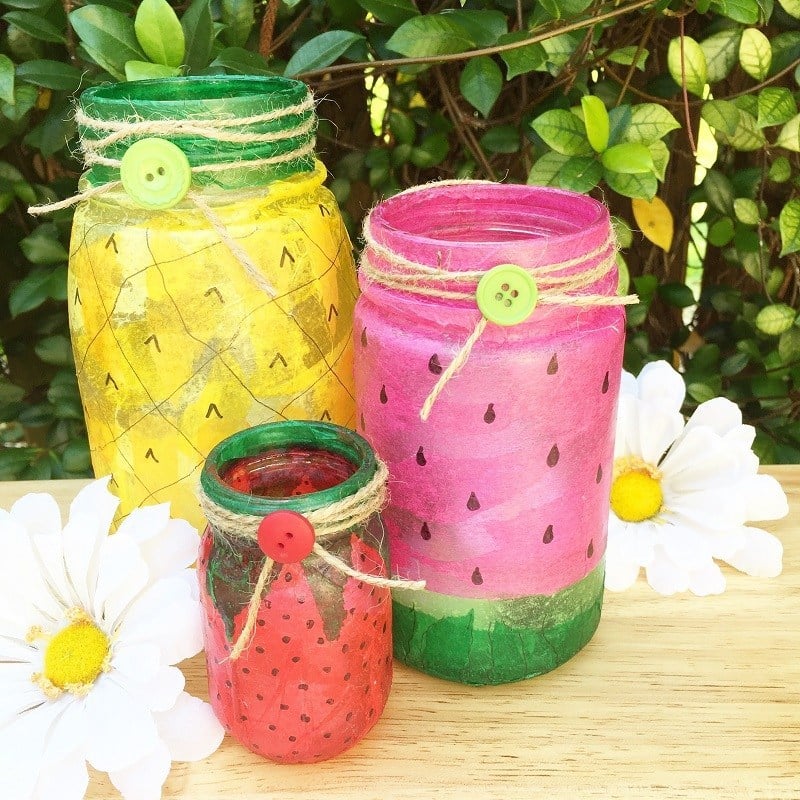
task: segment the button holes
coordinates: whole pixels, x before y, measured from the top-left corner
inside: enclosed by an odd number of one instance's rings
[[[502,301],[504,296],[501,291],[495,294],[495,300],[500,301]]]
[[[289,539],[293,539],[293,534],[291,531],[287,531],[285,534],[286,538]]]
[[[519,292],[516,290],[512,290],[511,292],[511,296],[512,298],[516,298],[519,296]]]
[[[504,304],[505,307],[511,307],[512,305],[512,300],[508,299],[506,299],[503,304]]]
[[[503,283],[501,287],[502,291],[506,292],[507,291],[511,288],[510,287],[508,283]]]
[[[148,182],[152,182],[154,179],[154,175],[151,173],[146,173],[145,178]]]
[[[162,166],[158,168],[157,171],[160,176],[164,176],[166,171],[165,172],[165,168]]]

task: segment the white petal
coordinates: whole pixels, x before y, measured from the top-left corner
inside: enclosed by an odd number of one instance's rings
[[[725,578],[717,564],[710,560],[701,568],[695,571],[690,572],[689,577],[689,588],[696,596],[704,596],[720,594],[726,589],[726,582]]]
[[[759,474],[750,477],[743,486],[745,497],[745,521],[775,520],[785,517],[789,510],[787,497],[779,482],[771,475]]]
[[[155,748],[158,737],[155,723],[151,714],[145,707],[112,680],[107,674],[99,679],[86,699],[86,709],[89,734],[87,744],[86,756],[91,765],[101,771],[108,772],[125,768],[138,761]]]
[[[64,552],[64,543],[60,529],[57,535],[33,534],[32,541],[35,554],[38,560],[42,578],[52,594],[64,607],[69,608],[76,606],[80,601],[68,578]]]
[[[35,670],[30,664],[22,663],[0,664],[0,731],[15,718],[20,714],[43,704],[45,699],[41,691],[31,680]]]
[[[82,800],[87,792],[89,781],[89,777],[85,760],[81,751],[77,749],[58,763],[48,762],[40,775],[35,794],[36,800]]]
[[[78,753],[82,763],[88,733],[85,703],[84,699],[75,698],[71,695],[62,695],[58,702],[63,706],[63,710],[52,726],[46,747],[45,758],[46,763],[59,764]]]
[[[614,556],[607,550],[605,569],[605,588],[611,591],[620,592],[628,589],[636,582],[641,568],[639,564],[634,560]]]
[[[171,768],[171,762],[168,748],[160,740],[154,750],[141,760],[122,770],[117,770],[109,773],[110,780],[126,800],[160,800],[163,786]]]
[[[224,729],[215,716],[210,705],[186,693],[182,693],[173,708],[166,713],[155,714],[160,737],[169,747],[172,760],[189,762],[201,760],[211,755],[220,745],[224,736]]]
[[[682,569],[691,572],[702,568],[712,562],[712,550],[709,541],[701,531],[674,525],[664,525],[659,528],[659,542],[672,562]]]
[[[94,598],[97,586],[102,550],[108,535],[108,527],[100,516],[86,515],[73,510],[63,532],[64,557],[68,579],[79,599],[81,607],[90,612],[94,611]]]
[[[685,384],[680,374],[673,369],[666,361],[656,361],[645,364],[637,379],[640,399],[657,406],[666,412],[679,412],[685,397]]]
[[[32,645],[28,644],[25,640],[0,634],[0,669],[2,666],[2,662],[31,662],[36,656],[36,650]]]
[[[730,564],[737,569],[755,577],[771,578],[780,574],[782,570],[782,564],[783,546],[779,539],[764,530],[743,525],[744,542],[738,550],[725,559]]]
[[[655,556],[651,564],[646,567],[646,574],[648,582],[654,590],[663,595],[670,595],[685,591],[689,588],[689,581],[687,572],[681,569],[671,561],[661,548],[656,548]]]
[[[45,493],[28,493],[14,503],[10,510],[11,516],[25,527],[29,534],[60,535],[62,525],[59,507],[53,496]]]
[[[709,428],[695,427],[681,435],[665,458],[661,466],[664,474],[664,485],[676,493],[714,489],[728,486],[735,492],[735,484],[744,476],[741,459],[735,450]]]
[[[638,433],[639,445],[638,455],[648,463],[656,465],[660,462],[664,454],[682,432],[684,426],[683,419],[679,412],[668,412],[651,404],[640,403],[639,408]]]
[[[175,664],[200,652],[203,646],[202,627],[202,612],[200,604],[192,597],[189,586],[183,578],[179,577],[163,579],[147,589],[135,602],[126,613],[120,624],[119,633],[121,640],[132,643],[141,642],[150,642],[160,646],[163,661],[169,664]]]
[[[118,532],[128,536],[140,544],[157,535],[165,528],[170,518],[170,503],[148,505],[133,510],[120,525]]]
[[[131,642],[123,638],[114,646],[111,663],[111,667],[114,671],[146,683],[157,673],[161,666],[162,656],[160,648],[154,643]]]
[[[728,531],[737,528],[745,519],[744,511],[745,499],[742,493],[728,487],[712,490],[693,492],[674,493],[668,485],[666,480],[661,484],[664,491],[664,510],[660,516],[666,521],[687,527],[708,530]]]
[[[110,530],[113,519],[119,505],[119,499],[112,494],[108,488],[110,476],[106,476],[90,483],[79,492],[71,503],[69,516],[70,520],[74,516],[91,516],[95,517],[100,528],[106,531]]]
[[[685,429],[690,430],[699,426],[708,427],[720,436],[724,436],[738,427],[742,425],[742,415],[738,406],[727,398],[717,397],[700,404],[688,420]]]
[[[182,672],[176,667],[166,666],[161,668],[147,680],[137,680],[134,676],[117,673],[116,680],[134,697],[144,706],[153,712],[159,712],[166,711],[173,707],[177,699],[185,687],[185,679]]]
[[[105,620],[107,632],[113,630],[123,612],[148,584],[148,569],[136,543],[118,533],[107,538],[102,551],[96,591],[94,601],[94,617]]]
[[[705,531],[704,535],[710,546],[713,558],[726,561],[744,545],[745,541],[744,527],[739,525],[723,531]]]
[[[638,385],[635,376],[627,371],[623,370],[621,375],[620,390],[621,394],[632,394],[638,396]]]
[[[638,436],[639,427],[638,416],[639,401],[635,395],[624,394],[619,397],[617,411],[614,459],[634,455],[640,455],[640,448]]]

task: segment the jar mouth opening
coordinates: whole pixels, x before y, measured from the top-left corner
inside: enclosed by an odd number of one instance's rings
[[[402,252],[409,247],[439,247],[450,251],[494,243],[511,246],[529,246],[536,243],[556,246],[559,251],[570,246],[576,240],[585,241],[588,234],[606,235],[609,222],[608,212],[602,203],[588,196],[545,187],[483,182],[435,185],[401,193],[383,202],[372,213],[372,230],[385,246]]]
[[[235,434],[217,444],[209,454],[201,474],[201,486],[211,500],[231,512],[258,516],[282,509],[306,512],[317,509],[346,498],[365,486],[374,476],[377,466],[375,455],[368,442],[355,432],[337,425],[322,422],[284,421],[257,426]],[[293,450],[307,453],[312,465],[319,467],[334,465],[334,484],[317,491],[308,491],[294,495],[289,490],[285,496],[263,496],[235,489],[226,482],[226,472],[235,462],[261,455],[288,453]]]
[[[81,104],[85,106],[87,102],[99,102],[110,110],[120,107],[135,111],[141,115],[143,109],[137,108],[137,103],[147,103],[145,111],[168,116],[172,107],[184,115],[186,104],[202,104],[209,101],[231,101],[242,100],[249,103],[256,99],[267,108],[278,107],[298,102],[306,97],[308,90],[303,82],[278,76],[193,76],[177,78],[161,78],[104,85],[87,89],[81,96]]]

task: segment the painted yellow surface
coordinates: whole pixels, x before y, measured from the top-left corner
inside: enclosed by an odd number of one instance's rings
[[[171,501],[174,515],[186,518],[199,527],[203,522],[194,492],[206,454],[221,439],[245,427],[282,419],[323,419],[351,427],[354,423],[351,328],[357,287],[350,243],[332,194],[322,186],[325,170],[320,164],[315,173],[275,183],[231,201],[231,192],[204,195],[231,235],[243,247],[278,294],[274,301],[254,282],[198,209],[187,203],[165,211],[148,212],[132,207],[119,192],[80,205],[75,215],[70,262],[69,303],[73,347],[96,475],[113,475],[112,489],[122,497],[121,517],[140,504]]]

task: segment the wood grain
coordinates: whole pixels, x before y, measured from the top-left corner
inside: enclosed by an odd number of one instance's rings
[[[482,798],[614,799],[721,800],[797,800],[800,789],[800,466],[769,468],[785,487],[792,507],[788,519],[765,525],[785,542],[784,573],[778,578],[764,582],[727,570],[728,591],[717,598],[661,598],[642,582],[628,593],[608,595],[600,628],[592,642],[575,659],[548,675],[512,685],[474,688],[444,682],[396,665],[394,689],[383,717],[364,742],[337,759],[313,766],[278,766],[260,759],[227,738],[218,752],[203,763],[175,766],[163,792],[165,800],[236,798],[387,800],[395,798]],[[0,483],[0,508],[27,491],[51,491],[65,509],[82,482]],[[185,664],[189,691],[206,696],[204,662],[198,657]],[[118,797],[107,780],[95,776],[89,791],[90,800]]]

